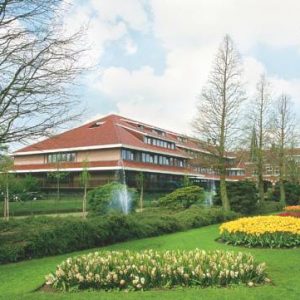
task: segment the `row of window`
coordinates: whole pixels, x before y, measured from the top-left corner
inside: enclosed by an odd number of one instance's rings
[[[155,154],[148,153],[142,152],[123,149],[122,152],[122,159],[127,160],[149,163],[161,165],[175,166],[182,167],[186,167],[186,163],[184,159],[176,158],[168,156]]]
[[[245,175],[245,171],[243,170],[228,170],[228,175],[231,176],[243,176]]]
[[[175,149],[175,144],[171,142],[169,142],[162,140],[150,137],[144,137],[144,142],[148,144],[161,147],[171,149]]]
[[[52,153],[47,155],[47,161],[48,163],[65,162],[72,162],[76,160],[76,154],[73,152],[66,152],[62,153]]]
[[[211,168],[207,168],[196,166],[193,167],[194,171],[195,171],[202,174],[217,175],[220,173],[218,171]]]

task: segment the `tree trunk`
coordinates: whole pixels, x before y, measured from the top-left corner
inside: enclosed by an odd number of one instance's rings
[[[4,220],[6,220],[7,212],[7,203],[6,196],[4,196],[3,210],[4,214],[3,213]]]
[[[222,203],[223,209],[226,211],[230,211],[230,205],[227,193],[226,182],[226,175],[223,170],[222,172],[221,170],[220,179],[220,192]]]
[[[9,208],[9,187],[7,182],[6,186],[6,190],[5,203],[6,204],[5,207],[5,220],[8,221],[9,221],[9,213],[10,215]]]
[[[280,202],[284,207],[286,204],[286,200],[285,189],[284,182],[281,178],[279,182],[280,190]]]
[[[83,204],[83,217],[85,220],[86,216],[86,210],[87,194],[87,184],[84,185],[84,189]]]
[[[257,187],[258,185],[259,196],[259,200],[260,204],[264,203],[265,198],[264,195],[265,194],[264,191],[264,184],[263,177],[261,172],[258,172],[258,178],[257,176],[258,183]]]
[[[142,213],[143,210],[143,200],[144,188],[142,184],[140,194],[140,209]]]
[[[60,200],[60,180],[58,176],[57,179],[57,200]]]
[[[285,175],[284,166],[284,156],[283,149],[281,149],[280,157],[279,170],[280,173],[279,176],[280,196],[280,203],[285,206],[286,204],[286,196],[284,182],[284,173]]]

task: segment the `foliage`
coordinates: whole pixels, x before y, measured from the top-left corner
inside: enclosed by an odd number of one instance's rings
[[[284,184],[286,196],[286,204],[289,205],[295,205],[300,204],[300,185],[295,183],[289,182],[285,182]],[[279,183],[277,183],[274,190],[271,194],[271,200],[275,201],[279,201],[280,197],[280,188]]]
[[[108,245],[127,240],[161,235],[212,224],[236,218],[237,214],[230,212],[225,213],[221,208],[206,209],[204,208],[193,208],[181,211],[165,210],[158,208],[139,213],[129,215],[117,214],[106,215],[100,218],[97,216],[85,219],[70,217],[35,217],[20,219],[13,219],[8,223],[0,220],[0,263],[4,263],[32,258],[71,252],[77,250]]]
[[[82,204],[82,214],[83,218],[86,218],[87,206],[87,190],[91,176],[88,170],[89,164],[88,160],[86,159],[83,163],[83,169],[81,174],[80,175],[80,181],[83,186],[84,191],[83,195]]]
[[[249,181],[240,181],[238,182],[227,182],[227,190],[231,209],[236,212],[244,214],[250,214],[254,213],[257,207],[257,203],[258,199],[257,194],[257,190],[254,183]],[[220,189],[217,187],[217,193],[214,198],[214,205],[221,205]]]
[[[186,176],[183,176],[182,183],[182,187],[188,187],[193,185],[193,183],[190,179],[188,175],[184,175]]]
[[[192,205],[197,204],[201,204],[204,200],[204,192],[203,188],[196,186],[189,186],[187,187],[179,188],[177,189],[171,193],[159,199],[159,202],[160,206],[179,209],[177,208],[184,208],[184,209],[188,208]]]
[[[135,189],[131,188],[127,188],[127,186],[123,184],[116,182],[112,182],[105,185],[96,188],[88,192],[87,197],[90,209],[94,214],[103,215],[113,211],[122,212],[122,208],[118,198],[122,196],[122,193],[127,193],[131,200],[130,205],[131,205],[130,209],[134,210],[137,205],[137,193]]]
[[[13,201],[27,201],[32,200],[36,197],[36,193],[40,191],[38,179],[30,175],[26,175],[25,177],[18,177],[12,174],[9,174],[8,182],[9,188],[10,200]],[[6,186],[7,178],[4,178],[2,175],[0,178],[0,191],[3,196]]]
[[[138,252],[127,251],[115,251],[97,252],[73,258],[69,258],[56,267],[56,273],[50,273],[46,278],[46,285],[62,290],[79,289],[77,290],[90,289],[101,289],[108,290],[112,289],[133,290],[143,290],[151,288],[185,286],[199,286],[204,287],[216,285],[221,286],[244,283],[252,286],[255,284],[263,283],[270,280],[266,277],[265,267],[264,263],[258,264],[254,259],[252,255],[240,253],[236,254],[228,251],[206,251],[197,249],[189,251],[183,250],[177,250],[160,252],[151,249]]]
[[[245,245],[251,247],[255,247],[286,248],[298,246],[300,245],[300,219],[292,217],[287,217],[283,218],[279,216],[257,216],[259,217],[243,218],[222,224],[220,227],[221,240],[228,243],[236,245]]]
[[[282,207],[283,208],[281,203],[273,201],[264,201],[263,203],[259,203],[255,212],[255,214],[268,214],[280,211],[282,211]]]

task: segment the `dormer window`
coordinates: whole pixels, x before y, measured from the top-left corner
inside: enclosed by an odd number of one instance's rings
[[[104,125],[104,122],[103,122],[98,121],[94,123],[88,128],[92,128],[91,129],[100,127],[103,123]]]
[[[156,134],[161,136],[165,136],[167,134],[165,132],[159,129],[152,129],[152,132]]]
[[[177,140],[180,142],[185,143],[187,142],[187,138],[181,136],[177,136]]]

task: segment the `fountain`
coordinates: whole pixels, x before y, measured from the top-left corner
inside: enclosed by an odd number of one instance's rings
[[[213,206],[213,197],[215,196],[216,192],[216,188],[215,181],[213,180],[209,180],[207,184],[207,187],[208,189],[205,194],[205,205],[209,207]]]
[[[116,181],[120,183],[121,184],[121,188],[116,191],[116,198],[114,202],[116,203],[116,206],[118,206],[124,214],[128,214],[130,211],[132,198],[127,186],[126,181],[126,177],[125,168],[122,160],[119,160],[118,164],[121,168],[120,169],[116,171]]]

